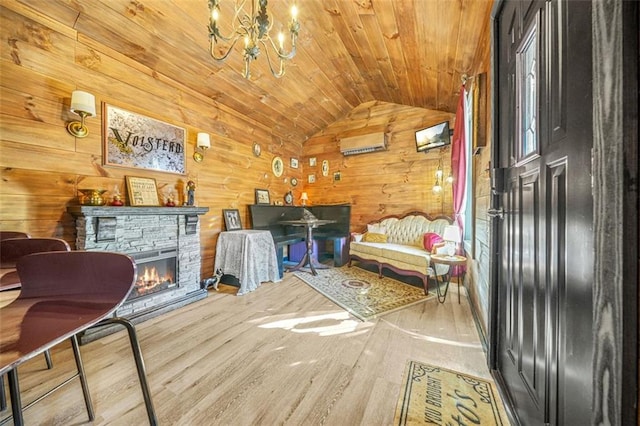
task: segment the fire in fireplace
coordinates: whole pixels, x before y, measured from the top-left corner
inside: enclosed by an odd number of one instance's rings
[[[170,250],[152,251],[132,254],[131,257],[136,261],[137,267],[137,276],[135,284],[128,298],[130,300],[156,293],[178,286],[175,279],[177,275],[176,264],[176,249],[168,249]]]

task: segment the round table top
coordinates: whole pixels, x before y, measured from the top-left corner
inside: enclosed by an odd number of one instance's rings
[[[337,222],[336,220],[328,220],[318,219],[312,220],[298,219],[296,220],[288,220],[278,221],[279,224],[289,225],[296,226],[312,226],[314,227]]]
[[[452,256],[440,254],[433,254],[430,258],[433,263],[443,264],[450,265],[456,265],[465,264],[467,259],[465,256],[457,255]]]

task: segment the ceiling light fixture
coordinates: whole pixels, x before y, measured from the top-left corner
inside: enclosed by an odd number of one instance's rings
[[[250,79],[250,63],[257,58],[261,51],[261,44],[264,48],[271,73],[278,79],[285,74],[284,62],[293,58],[296,53],[296,42],[300,27],[297,17],[298,11],[294,3],[291,8],[291,19],[288,27],[291,43],[291,49],[287,52],[284,48],[285,35],[281,30],[277,37],[277,44],[270,35],[273,24],[267,13],[267,0],[234,0],[234,15],[231,21],[231,34],[227,36],[221,34],[220,21],[220,4],[222,0],[209,0],[208,5],[210,12],[209,32],[210,44],[210,55],[217,61],[221,62],[226,60],[239,38],[244,38],[244,77]],[[280,63],[276,71],[274,68],[269,51],[271,47]],[[251,2],[251,14],[247,14],[244,9],[247,2]],[[225,42],[224,46],[219,47],[220,54],[215,54],[220,42]]]

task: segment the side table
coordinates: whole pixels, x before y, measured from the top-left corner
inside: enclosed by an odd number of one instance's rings
[[[441,254],[433,254],[430,258],[432,264],[441,264],[449,266],[449,270],[446,275],[447,279],[446,285],[443,293],[441,293],[439,280],[437,274],[435,274],[437,289],[438,300],[441,304],[445,302],[451,278],[451,268],[455,266],[462,266],[466,265],[467,258],[465,256],[457,255],[450,256]],[[462,278],[458,277],[458,303],[460,303],[460,284],[461,278],[464,283],[464,278],[465,272],[462,273]]]
[[[237,294],[239,296],[255,290],[260,286],[261,282],[271,281],[275,283],[281,281],[278,266],[274,242],[271,233],[266,230],[246,230],[225,231],[220,233],[217,241],[214,271],[220,269],[223,273],[235,276],[240,281],[240,288]]]

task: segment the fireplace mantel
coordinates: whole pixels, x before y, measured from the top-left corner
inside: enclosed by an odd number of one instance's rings
[[[68,207],[67,211],[75,217],[83,216],[98,217],[141,215],[201,215],[207,213],[209,209],[208,207],[180,206],[176,207],[155,207],[151,206],[143,207],[117,206],[90,206],[78,205]]]

